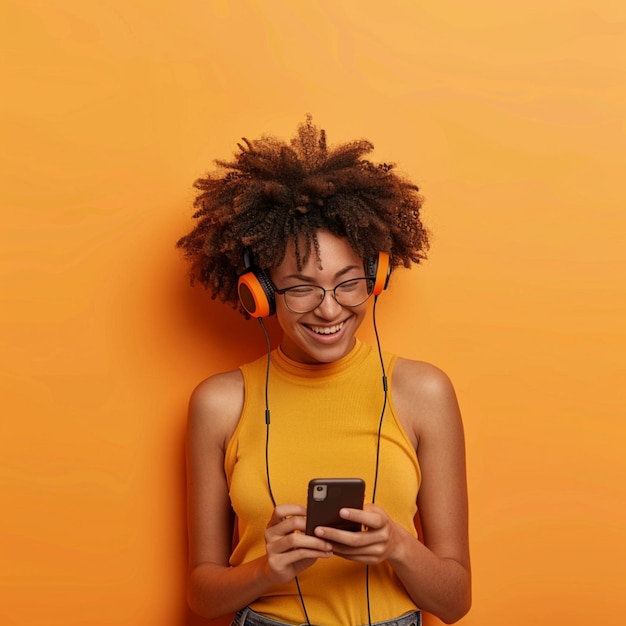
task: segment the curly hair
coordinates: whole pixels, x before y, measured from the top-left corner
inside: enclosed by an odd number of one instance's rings
[[[327,144],[325,131],[318,129],[309,114],[290,143],[266,136],[250,141],[244,138],[233,161],[215,161],[221,171],[196,180],[194,186],[198,191],[194,202],[196,226],[176,243],[191,264],[190,273],[191,282],[199,281],[214,297],[238,306],[237,280],[244,269],[244,252],[251,254],[256,265],[267,270],[281,265],[290,242],[294,244],[298,267],[302,268],[314,250],[319,263],[317,231],[324,228],[339,237],[345,238],[358,255],[365,259],[381,251],[389,254],[392,268],[402,265],[406,267],[425,259],[428,248],[428,233],[420,219],[422,199],[417,186],[395,173],[393,164],[372,162],[362,157],[373,150],[373,144],[363,139],[329,148]]]

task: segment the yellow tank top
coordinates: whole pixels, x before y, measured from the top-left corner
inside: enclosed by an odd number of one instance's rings
[[[338,362],[318,365],[303,364],[290,360],[279,349],[272,352],[269,380],[269,404],[271,415],[269,442],[269,470],[272,489],[276,503],[294,503],[306,505],[307,484],[311,478],[360,477],[366,481],[365,502],[371,502],[375,470],[377,432],[384,398],[380,360],[375,349],[357,340],[355,348]],[[273,508],[267,485],[265,461],[265,380],[266,356],[241,367],[245,384],[245,401],[241,417],[226,450],[225,467],[232,505],[237,517],[236,541],[230,562],[235,567],[265,554],[264,532]],[[318,562],[298,576],[310,622],[322,626],[342,626],[368,624],[365,565],[335,556]],[[416,454],[394,411],[393,399],[389,393],[382,430],[379,475],[376,502],[415,537],[416,500],[421,477]],[[388,564],[369,567],[370,606],[372,623],[393,618],[417,608]],[[274,619],[293,624],[305,622],[296,584],[292,582],[275,586],[251,605],[252,609]],[[390,388],[396,356],[385,354],[384,359]]]

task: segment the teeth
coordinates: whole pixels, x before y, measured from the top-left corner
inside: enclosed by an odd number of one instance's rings
[[[333,334],[341,330],[344,324],[343,322],[341,323],[330,327],[326,327],[308,326],[312,331],[318,334],[322,334],[327,335]]]

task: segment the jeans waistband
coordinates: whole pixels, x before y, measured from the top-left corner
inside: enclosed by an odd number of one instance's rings
[[[304,623],[297,625],[290,625],[283,622],[277,621],[255,612],[247,606],[236,614],[231,626],[308,626]],[[396,618],[380,622],[371,623],[371,626],[421,626],[422,622],[420,611],[415,611]]]

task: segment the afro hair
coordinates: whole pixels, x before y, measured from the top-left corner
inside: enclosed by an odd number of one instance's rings
[[[364,260],[385,251],[390,257],[391,267],[409,266],[425,259],[429,244],[427,231],[420,220],[422,197],[417,186],[396,173],[392,164],[372,162],[364,157],[374,149],[368,140],[358,140],[328,148],[325,131],[317,128],[309,115],[289,144],[270,136],[251,141],[244,138],[232,161],[216,161],[219,170],[195,181],[195,227],[176,243],[190,263],[190,282],[200,282],[214,297],[238,307],[237,280],[245,269],[244,254],[252,255],[255,265],[266,270],[279,266],[291,241],[295,245],[296,259],[299,267],[306,263],[311,253],[318,254],[317,233],[321,228],[345,239]]]

